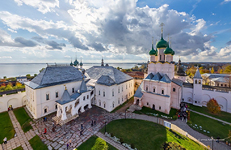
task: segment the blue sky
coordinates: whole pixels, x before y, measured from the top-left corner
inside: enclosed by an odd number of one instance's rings
[[[154,43],[160,39],[160,23],[164,22],[164,37],[167,41],[169,34],[171,41],[171,47],[176,52],[174,58],[175,62],[181,56],[182,61],[230,61],[231,53],[231,0],[224,0],[220,1],[216,0],[157,0],[159,1],[149,0],[70,0],[8,0],[1,2],[0,9],[0,63],[25,63],[29,62],[34,63],[68,63],[77,56],[78,59],[83,59],[83,62],[99,63],[102,56],[107,63],[118,62],[146,62],[149,58],[148,52],[151,49],[152,37],[154,37]]]

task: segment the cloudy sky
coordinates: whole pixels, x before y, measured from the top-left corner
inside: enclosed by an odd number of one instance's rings
[[[181,56],[182,61],[230,61],[231,55],[231,0],[173,0],[175,1],[167,0],[100,0],[3,0],[0,6],[0,63],[68,63],[77,56],[78,60],[83,59],[83,62],[99,63],[102,57],[108,62],[146,62],[149,58],[148,52],[151,49],[152,37],[154,37],[154,42],[160,39],[160,24],[164,22],[164,37],[167,41],[169,35],[171,42],[171,46],[175,53],[175,62]]]

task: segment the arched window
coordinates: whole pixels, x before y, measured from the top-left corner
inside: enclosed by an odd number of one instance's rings
[[[57,103],[55,106],[55,109],[57,109]]]
[[[118,98],[118,104],[120,104],[120,98]]]
[[[106,103],[104,101],[104,109],[106,107]]]
[[[123,101],[123,95],[122,97],[122,103]]]
[[[112,91],[112,96],[114,96],[114,88]]]
[[[47,108],[44,109],[44,114],[47,113]]]
[[[113,109],[114,107],[114,100],[113,102]]]
[[[99,106],[101,106],[101,101],[99,101]]]
[[[72,93],[74,93],[74,88],[72,88]]]
[[[99,96],[100,94],[100,89],[99,91]]]
[[[118,87],[118,93],[120,93],[120,87]]]
[[[83,100],[85,100],[85,96],[84,95]]]
[[[175,92],[175,88],[173,88],[173,92]]]
[[[164,94],[164,90],[162,88],[162,94]]]
[[[126,85],[126,90],[127,88],[127,83]]]
[[[153,91],[155,94],[155,88],[154,86]]]
[[[148,91],[148,86],[146,86],[146,91]]]
[[[123,91],[123,84],[122,86],[122,93]]]
[[[55,93],[56,97],[57,99],[58,97],[58,92]]]
[[[103,97],[105,97],[105,91],[103,91]]]
[[[201,80],[199,80],[199,84],[201,84]]]
[[[197,84],[197,80],[195,80],[195,84]]]
[[[87,95],[87,99],[89,99],[89,95]]]
[[[49,100],[49,94],[46,94],[46,100]]]

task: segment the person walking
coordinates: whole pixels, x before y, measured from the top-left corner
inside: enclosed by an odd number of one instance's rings
[[[47,129],[45,127],[44,129],[44,134],[48,133],[47,132]]]
[[[69,148],[69,144],[67,142],[67,150]]]
[[[6,137],[3,139],[5,145],[6,143],[7,145],[7,137]]]

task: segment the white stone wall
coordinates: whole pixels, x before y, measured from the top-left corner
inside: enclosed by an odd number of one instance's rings
[[[131,98],[134,94],[134,81],[133,79],[126,82],[119,84],[120,85],[107,86],[99,84],[96,84],[95,87],[95,100],[96,106],[98,106],[110,112],[117,107],[122,104],[127,100]],[[114,96],[112,96],[112,91],[114,91]],[[105,96],[103,96],[103,92],[105,92]],[[99,92],[100,90],[100,94],[99,96]]]
[[[167,74],[171,80],[174,76],[174,64],[165,63],[163,64],[159,62],[155,63],[152,63],[152,62],[148,64],[148,74],[152,73],[155,74],[158,72],[162,75]]]
[[[155,110],[157,110],[165,113],[168,114],[170,110],[170,97],[166,97],[158,95],[156,95],[149,93],[144,92],[143,95],[142,101],[143,105],[144,106],[152,108],[155,106]]]
[[[182,94],[181,91],[182,91],[181,87],[172,82],[171,85],[171,93],[170,91],[171,95],[170,93],[171,97],[171,107],[175,108],[176,109],[180,109],[180,106]]]
[[[74,82],[63,84],[52,86],[47,87],[38,89],[35,89],[35,90],[31,88],[26,85],[26,95],[28,100],[27,103],[27,107],[35,119],[45,116],[51,113],[56,111],[56,103],[55,101],[60,99],[62,96],[65,89],[64,85],[66,85],[68,91],[71,96],[73,94],[72,89],[73,87],[75,91],[80,89],[80,86],[82,81],[78,81]],[[46,100],[46,94],[49,94],[49,100]],[[44,109],[47,108],[47,113],[44,113]],[[58,92],[58,96],[56,99],[56,92]]]
[[[224,111],[231,113],[231,92],[225,93],[227,92],[222,92],[214,90],[207,90],[203,89],[202,92],[199,103],[197,103],[197,105],[202,106],[206,106],[207,102],[211,99],[214,98],[218,103],[221,107],[221,110]],[[194,103],[195,105],[195,102],[193,102],[193,97],[194,93],[196,96],[197,92],[192,89],[194,88],[189,88],[183,87],[183,94],[182,98],[184,99],[184,102],[190,103]]]
[[[26,92],[17,92],[19,93],[8,95],[4,94],[4,96],[3,94],[1,98],[0,96],[0,112],[8,111],[8,108],[11,104],[13,108],[22,107],[24,105],[25,105],[27,99],[26,98]]]

